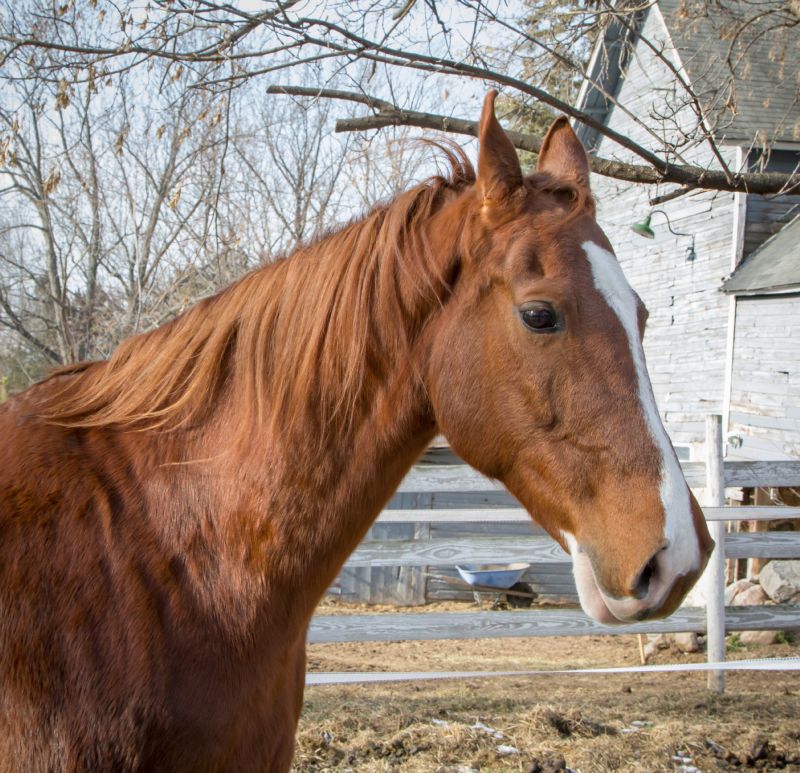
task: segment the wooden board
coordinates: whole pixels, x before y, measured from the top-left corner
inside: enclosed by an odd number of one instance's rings
[[[800,558],[800,532],[793,531],[783,532],[732,533],[725,536],[725,558],[770,558],[793,559]]]
[[[529,563],[558,562],[569,561],[569,557],[550,537],[517,537],[477,540],[472,538],[432,540],[428,542],[410,541],[362,542],[346,563],[346,567],[369,566],[451,566],[462,563],[510,563],[522,560]]]
[[[704,609],[680,609],[666,620],[607,627],[596,623],[579,610],[539,610],[508,612],[389,614],[316,616],[312,619],[308,635],[308,643],[321,643],[363,641],[406,641],[448,639],[502,638],[514,637],[596,635],[695,631],[704,633],[706,624]],[[726,610],[726,627],[728,631],[749,630],[800,630],[800,606],[783,606],[731,607]]]
[[[779,487],[800,486],[800,461],[783,461],[751,462],[725,462],[724,466],[726,486],[747,487]],[[690,485],[704,485],[700,483]]]
[[[415,466],[408,474],[398,488],[398,492],[465,492],[500,491],[504,490],[503,485],[498,481],[487,478],[467,465],[445,465],[441,466]],[[777,462],[725,462],[725,486],[734,487],[783,486],[800,486],[800,461]],[[691,487],[703,487],[705,483],[705,466],[703,462],[683,462],[681,466],[687,481]]]
[[[570,558],[554,540],[543,536],[513,536],[507,537],[477,539],[473,537],[429,540],[395,540],[362,542],[346,563],[345,567],[416,566],[451,566],[464,563],[509,563],[521,561],[533,564],[569,562]],[[732,558],[758,557],[763,558],[800,558],[800,534],[796,532],[732,533],[726,537],[726,556]]]
[[[403,523],[426,522],[433,524],[438,523],[533,523],[530,515],[522,508],[511,508],[506,507],[486,509],[473,508],[467,509],[443,509],[439,510],[417,509],[398,509],[384,510],[376,521],[379,523]],[[779,507],[775,506],[761,507],[704,507],[703,511],[707,521],[778,520],[792,518],[800,518],[800,507]]]
[[[418,466],[412,468],[403,480],[398,488],[398,492],[483,491],[504,490],[503,485],[498,481],[487,478],[472,468],[466,465]]]
[[[516,536],[520,537],[539,536],[548,536],[545,530],[529,518],[511,522],[488,522],[476,521],[436,522],[430,524],[431,539],[475,538],[480,539]]]

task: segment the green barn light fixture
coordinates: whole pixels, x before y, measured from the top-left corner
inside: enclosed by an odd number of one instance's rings
[[[643,221],[633,224],[631,227],[634,232],[646,238],[651,239],[655,239],[655,234],[650,225],[652,216],[650,212]]]
[[[645,238],[652,239],[656,237],[651,225],[652,216],[659,213],[665,217],[668,230],[675,236],[689,237],[692,241],[686,252],[686,261],[690,262],[696,260],[695,239],[694,235],[675,231],[672,227],[668,215],[662,210],[651,210],[643,220],[630,226],[635,233]]]

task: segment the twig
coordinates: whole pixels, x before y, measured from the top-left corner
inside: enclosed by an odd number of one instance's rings
[[[692,192],[697,188],[694,186],[683,186],[667,193],[650,198],[648,203],[652,206],[656,206],[678,198]]]

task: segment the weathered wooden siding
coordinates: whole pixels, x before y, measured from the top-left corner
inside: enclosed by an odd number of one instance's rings
[[[415,540],[443,540],[485,536],[489,531],[498,537],[543,535],[544,531],[527,518],[521,523],[491,523],[482,520],[487,511],[503,512],[503,508],[521,508],[517,500],[500,485],[468,469],[460,458],[456,456],[442,438],[438,446],[428,450],[389,502],[385,511],[417,511],[419,516],[414,522],[394,523],[376,522],[367,533],[362,544]],[[397,566],[375,565],[345,566],[332,585],[332,592],[347,600],[373,604],[412,606],[434,601],[472,599],[471,590],[457,588],[437,578],[458,576],[452,564],[445,566]],[[578,602],[570,563],[545,563],[531,568],[523,578],[545,600],[556,602]],[[464,521],[459,523],[422,523],[430,514],[450,510],[464,511]],[[481,513],[476,521],[475,512]]]
[[[528,583],[541,599],[552,602],[578,602],[577,591],[573,577],[571,564],[567,558],[561,562],[534,563],[522,577],[522,581]],[[479,522],[431,524],[430,538],[442,540],[544,536],[544,530],[529,521],[518,523],[483,523]],[[472,591],[467,588],[459,588],[435,578],[439,576],[458,578],[458,573],[451,565],[429,570],[435,577],[429,577],[426,588],[426,593],[428,601],[453,600],[472,600]],[[531,560],[529,556],[522,560]]]
[[[424,604],[426,600],[426,573],[424,567],[393,566],[344,567],[333,586],[341,598],[372,604],[391,604],[401,606],[412,606]],[[428,539],[428,526],[415,523],[374,523],[364,538],[364,544],[373,541]],[[433,494],[429,492],[397,492],[389,503],[388,508],[433,508]]]
[[[800,294],[778,296],[742,297],[737,299],[733,370],[729,431],[743,440],[740,448],[729,447],[729,459],[755,460],[800,458],[800,325]]]
[[[675,231],[696,235],[696,260],[689,262],[685,257],[692,238],[672,236],[662,215],[655,215],[652,224],[657,238],[650,242],[632,232],[629,225],[643,218],[650,209],[649,197],[665,191],[651,187],[621,183],[594,175],[592,182],[598,202],[599,221],[613,244],[627,277],[651,312],[644,345],[656,399],[673,443],[684,445],[703,443],[705,414],[722,411],[728,300],[718,289],[722,280],[731,271],[734,200],[731,194],[704,192],[688,195],[658,207],[667,213]],[[618,97],[640,121],[659,134],[672,131],[657,115],[674,93],[674,76],[646,47],[639,45],[620,83]],[[614,107],[609,116],[608,125],[649,148],[658,149],[658,142],[629,115]],[[664,41],[668,53],[672,48],[658,12],[651,9],[644,23],[644,36],[651,40]],[[637,159],[608,140],[599,141],[598,155],[630,161]],[[711,152],[704,146],[686,149],[683,155],[688,162],[708,164]],[[728,162],[735,161],[735,149],[724,149]],[[685,112],[678,118],[689,123],[695,118]]]

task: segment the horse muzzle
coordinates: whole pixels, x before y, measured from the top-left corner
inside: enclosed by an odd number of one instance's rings
[[[572,538],[567,540],[573,563],[573,570],[580,601],[584,611],[600,623],[609,624],[629,623],[664,617],[674,612],[702,573],[714,546],[713,540],[698,543],[694,556],[677,555],[674,546],[665,544],[643,564],[639,570],[631,575],[625,587],[611,589],[604,583],[602,565],[592,558],[592,553]]]

